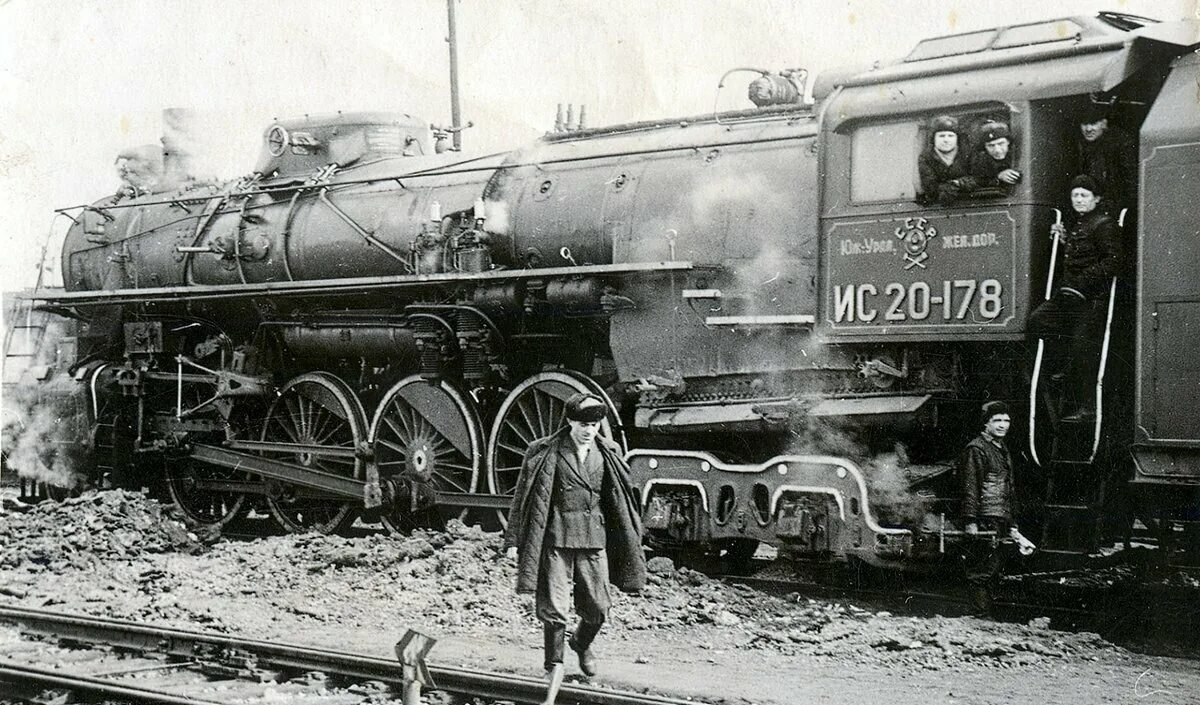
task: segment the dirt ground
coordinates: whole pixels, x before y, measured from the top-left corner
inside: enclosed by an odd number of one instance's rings
[[[415,628],[438,639],[431,662],[540,674],[540,627],[533,615],[532,599],[512,593],[516,565],[501,555],[499,536],[455,523],[447,531],[402,538],[378,534],[353,538],[301,535],[230,541],[200,540],[151,500],[121,492],[90,494],[65,504],[11,509],[0,515],[0,600],[50,609],[227,632],[387,656],[405,628]],[[717,703],[887,703],[891,705],[942,703],[1200,703],[1200,661],[1139,655],[1114,646],[1091,634],[1054,631],[1045,620],[1006,625],[969,617],[907,617],[832,602],[771,595],[720,582],[655,559],[649,586],[639,595],[616,594],[612,616],[595,647],[601,664],[597,683]],[[579,674],[569,652],[568,674]]]

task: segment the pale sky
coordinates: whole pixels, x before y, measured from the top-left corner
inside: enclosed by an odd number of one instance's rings
[[[437,124],[449,124],[445,0],[291,0],[284,2],[149,0],[0,0],[0,247],[0,289],[33,285],[39,249],[50,231],[53,208],[94,201],[113,192],[118,184],[112,162],[121,148],[159,141],[163,108],[180,107],[207,110],[222,139],[204,163],[225,178],[248,172],[256,159],[262,130],[275,118],[341,110],[403,111]],[[587,105],[589,125],[702,113],[713,110],[719,76],[734,66],[822,69],[902,56],[921,38],[994,26],[1112,10],[1167,20],[1200,16],[1199,0],[1016,0],[1009,2],[914,0],[460,0],[457,9],[463,118],[478,125],[464,135],[466,151],[498,151],[522,146],[552,126],[557,102]],[[743,88],[752,75],[742,74],[721,93],[721,108],[748,107]]]

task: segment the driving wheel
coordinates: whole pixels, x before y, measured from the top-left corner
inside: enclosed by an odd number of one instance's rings
[[[465,518],[466,510],[436,506],[437,492],[466,493],[475,492],[478,484],[483,445],[482,425],[471,399],[446,380],[428,380],[416,374],[402,380],[390,389],[381,402],[371,425],[369,440],[378,467],[380,484],[403,478],[405,482],[395,482],[393,486],[405,488],[409,491],[381,513],[381,522],[392,532],[405,532],[418,526],[440,523],[441,519],[453,517]]]
[[[262,433],[262,441],[357,449],[366,437],[365,411],[353,391],[334,375],[324,372],[315,372],[299,376],[286,384],[268,410]],[[271,482],[266,497],[267,508],[278,523],[288,531],[329,533],[354,521],[357,502],[332,498],[302,486]],[[356,454],[351,458],[307,452],[266,452],[269,457],[361,480],[364,473],[364,461]]]
[[[616,408],[606,393],[590,378],[575,372],[554,371],[533,375],[519,384],[506,396],[497,413],[488,442],[487,487],[492,494],[512,496],[515,490],[525,452],[533,441],[552,434],[566,424],[565,411],[567,400],[576,393],[585,392],[600,396],[608,408],[608,414],[601,424],[600,434],[624,447],[624,436],[612,425],[618,417]],[[502,525],[507,518],[502,511],[497,511],[497,518]]]

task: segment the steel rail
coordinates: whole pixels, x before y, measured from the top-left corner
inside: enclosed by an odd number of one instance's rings
[[[0,621],[19,624],[33,632],[90,643],[129,648],[190,659],[218,658],[220,654],[250,654],[257,660],[257,666],[320,672],[355,679],[380,681],[396,687],[404,687],[403,666],[399,661],[359,654],[344,653],[322,648],[257,640],[242,636],[210,633],[12,606],[0,606]],[[547,686],[544,679],[441,665],[427,664],[437,689],[470,696],[536,704],[544,702]],[[592,705],[695,705],[699,702],[572,683],[562,685],[558,702]]]
[[[60,671],[50,671],[7,661],[0,661],[0,681],[12,684],[33,684],[45,688],[63,688],[76,693],[114,698],[129,702],[168,705],[227,705],[223,702],[176,695],[166,691],[151,690],[92,677]]]

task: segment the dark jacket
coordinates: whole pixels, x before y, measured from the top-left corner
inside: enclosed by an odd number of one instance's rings
[[[968,175],[968,161],[963,151],[959,150],[950,164],[946,164],[931,147],[920,154],[918,161],[918,167],[920,186],[919,202],[926,205],[934,203],[949,204],[957,200],[964,188],[963,178]]]
[[[1058,282],[1059,286],[1074,289],[1088,299],[1098,299],[1107,293],[1111,278],[1119,273],[1122,261],[1122,249],[1119,229],[1112,217],[1097,209],[1078,218],[1069,226],[1060,246],[1063,260],[1061,277]]]
[[[1108,204],[1108,210],[1118,213],[1120,208],[1130,208],[1136,205],[1137,163],[1137,151],[1135,143],[1124,131],[1110,127],[1100,138],[1090,143],[1080,135],[1077,139],[1077,168],[1074,174],[1087,174],[1096,180]]]
[[[960,460],[960,468],[963,484],[963,517],[966,522],[976,521],[982,517],[997,518],[1012,522],[1015,491],[1013,467],[1011,456],[1006,447],[999,447],[981,433],[969,442]]]
[[[604,475],[603,455],[599,452],[589,452],[583,463],[580,463],[572,443],[558,445],[557,470],[555,474],[547,538],[557,547],[598,549],[606,547],[607,541],[604,514],[600,501]]]
[[[977,151],[970,160],[970,187],[977,189],[1001,189],[1005,191],[1009,190],[1011,185],[999,180],[998,176],[1000,172],[1013,167],[1013,153],[1011,148],[1004,159],[998,160],[992,158],[985,150]]]
[[[574,452],[568,426],[550,436],[534,441],[527,449],[510,510],[504,544],[506,548],[515,546],[519,548],[517,586],[517,592],[532,592],[536,590],[541,560],[546,541],[556,473],[561,465],[560,447]],[[646,583],[646,564],[641,545],[642,525],[638,495],[618,445],[598,436],[595,445],[603,457],[604,465],[600,502],[604,514],[607,537],[607,555],[610,583],[625,591],[637,591]]]

